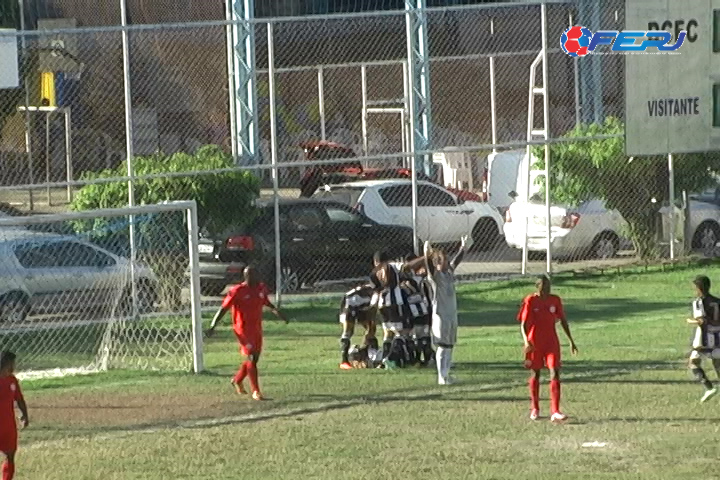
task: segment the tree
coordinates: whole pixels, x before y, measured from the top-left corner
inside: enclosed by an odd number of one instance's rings
[[[158,203],[177,200],[195,200],[198,205],[198,218],[200,226],[211,234],[218,234],[228,229],[245,226],[254,220],[257,212],[253,204],[260,192],[260,180],[248,171],[231,171],[219,173],[206,173],[211,171],[234,167],[231,156],[223,152],[219,145],[201,147],[194,155],[179,153],[168,156],[161,153],[146,157],[133,158],[134,173],[138,176],[192,172],[181,176],[161,176],[135,182],[135,198],[138,205]],[[139,257],[154,269],[161,282],[159,295],[170,309],[178,305],[181,288],[186,282],[184,273],[188,263],[186,226],[182,215],[161,214],[145,218],[136,218]],[[91,183],[78,190],[70,209],[77,211],[110,208],[120,208],[128,206],[128,184],[124,182]],[[74,232],[88,234],[94,241],[122,255],[129,255],[128,227],[125,219],[96,218],[91,220],[73,222]],[[126,161],[118,167],[97,173],[88,171],[82,178],[88,181],[122,177],[126,176]]]
[[[551,145],[550,177],[552,202],[575,205],[590,198],[599,198],[605,201],[607,208],[617,210],[628,223],[628,234],[641,258],[653,257],[658,253],[655,240],[657,231],[659,209],[668,203],[668,184],[669,176],[666,156],[626,157],[623,137],[609,139],[584,141],[583,138],[607,135],[623,135],[624,124],[618,118],[608,117],[603,124],[581,125],[565,134],[564,138],[579,140],[575,142],[559,143]],[[693,192],[704,189],[715,182],[713,175],[720,172],[720,152],[710,153],[674,155],[675,177],[675,190]],[[533,152],[539,161],[534,168],[544,169],[543,147],[536,147]]]

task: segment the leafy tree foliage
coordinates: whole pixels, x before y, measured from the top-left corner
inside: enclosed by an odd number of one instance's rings
[[[135,182],[135,196],[137,205],[161,203],[165,201],[186,200],[197,200],[199,224],[211,233],[219,233],[228,228],[246,225],[254,219],[256,213],[252,203],[259,196],[260,180],[249,171],[234,171],[212,174],[205,172],[234,167],[232,158],[217,146],[204,146],[194,154],[178,153],[169,156],[159,153],[145,157],[137,157],[133,159],[134,172],[136,176],[167,174],[159,177]],[[111,182],[85,185],[76,195],[70,208],[77,211],[83,210],[126,207],[128,203],[128,186],[126,182]],[[116,168],[99,172],[88,172],[83,176],[84,180],[125,177],[128,165],[124,162]],[[172,176],[172,173],[198,172],[194,175]]]
[[[138,205],[162,203],[166,201],[195,200],[198,205],[198,219],[201,227],[216,234],[233,227],[240,227],[253,221],[256,215],[254,200],[259,196],[260,180],[249,172],[230,171],[221,173],[206,173],[210,171],[234,167],[232,158],[217,146],[204,146],[194,154],[178,153],[169,156],[158,153],[151,156],[132,159],[136,176],[167,174],[159,177],[135,182],[135,197]],[[158,294],[161,301],[171,309],[177,308],[181,301],[180,293],[186,284],[185,273],[188,264],[187,239],[185,219],[180,213],[164,213],[143,218],[135,217],[138,258],[153,268],[159,279]],[[70,207],[77,211],[108,208],[120,208],[128,205],[128,185],[125,181],[90,184],[80,189]],[[125,219],[98,219],[74,222],[75,232],[88,234],[94,241],[122,255],[129,255],[128,227]],[[118,178],[126,176],[127,166],[125,162],[116,168],[97,173],[89,172],[84,175],[85,180]],[[171,173],[198,172],[194,175],[171,176]]]
[[[618,118],[608,117],[603,124],[581,125],[565,134],[564,138],[578,138],[577,142],[560,143],[551,145],[550,177],[552,201],[573,206],[591,198],[601,198],[609,209],[615,209],[628,221],[629,229],[628,234],[639,254],[643,258],[653,257],[657,252],[655,239],[657,231],[659,209],[668,203],[668,162],[666,156],[626,157],[623,137],[589,141],[580,140],[584,138],[606,135],[623,135],[624,124]],[[720,152],[674,155],[675,177],[675,191],[697,192],[715,183],[714,174],[720,172]],[[543,147],[534,148],[534,155],[540,160],[533,168],[544,169]]]

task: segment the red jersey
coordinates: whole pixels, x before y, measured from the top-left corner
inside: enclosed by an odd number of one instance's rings
[[[5,432],[12,429],[17,429],[16,424],[15,403],[23,399],[20,387],[17,378],[12,375],[8,376],[0,377],[0,432]]]
[[[542,349],[559,349],[559,341],[555,326],[556,321],[564,317],[564,313],[561,298],[555,295],[550,295],[544,299],[535,293],[525,298],[518,314],[518,321],[527,323],[529,328],[528,331],[528,340],[535,346]]]
[[[258,335],[262,333],[262,312],[264,307],[270,304],[269,297],[269,292],[264,283],[258,283],[255,287],[251,287],[244,282],[230,289],[223,302],[222,308],[232,308],[233,327],[235,332],[240,335],[254,334]]]

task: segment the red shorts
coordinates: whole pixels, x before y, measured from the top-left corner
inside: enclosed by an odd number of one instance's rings
[[[18,441],[18,437],[17,426],[13,423],[11,426],[10,424],[4,425],[0,424],[0,452],[12,452],[17,450]]]
[[[526,368],[534,370],[540,370],[544,367],[551,369],[558,369],[561,365],[561,357],[559,348],[544,349],[535,347],[537,348],[533,352],[526,354],[526,358],[524,364]]]
[[[262,334],[251,332],[235,332],[237,338],[240,345],[240,351],[243,356],[248,356],[255,353],[259,354],[262,350],[263,339]]]

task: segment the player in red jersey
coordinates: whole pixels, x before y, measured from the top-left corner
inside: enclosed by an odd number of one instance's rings
[[[14,375],[15,361],[16,357],[14,353],[5,350],[0,356],[0,450],[5,456],[5,461],[2,465],[2,480],[12,480],[15,469],[14,459],[18,440],[15,407],[16,402],[22,415],[21,422],[23,428],[29,425],[27,408],[17,379]]]
[[[259,387],[257,366],[262,349],[263,338],[262,331],[262,315],[263,307],[268,307],[276,317],[288,323],[288,319],[269,301],[269,292],[265,284],[260,281],[259,275],[253,267],[249,266],[244,269],[244,282],[230,289],[223,302],[221,307],[216,314],[208,331],[208,336],[212,335],[217,325],[229,309],[232,309],[233,329],[240,345],[240,350],[245,359],[238,372],[232,380],[232,383],[239,394],[246,394],[243,384],[245,377],[249,377],[252,390],[252,397],[256,400],[263,400]]]
[[[546,365],[550,374],[551,421],[557,423],[564,422],[568,418],[560,412],[560,369],[561,365],[560,344],[554,323],[559,320],[565,333],[570,341],[571,349],[573,355],[577,354],[577,348],[571,334],[564,312],[561,299],[557,296],[550,293],[551,283],[549,277],[543,276],[536,281],[537,293],[527,296],[524,300],[518,315],[518,319],[521,323],[521,330],[524,343],[525,367],[532,370],[529,382],[531,401],[531,411],[530,418],[535,421],[539,416],[539,393],[540,371]]]

